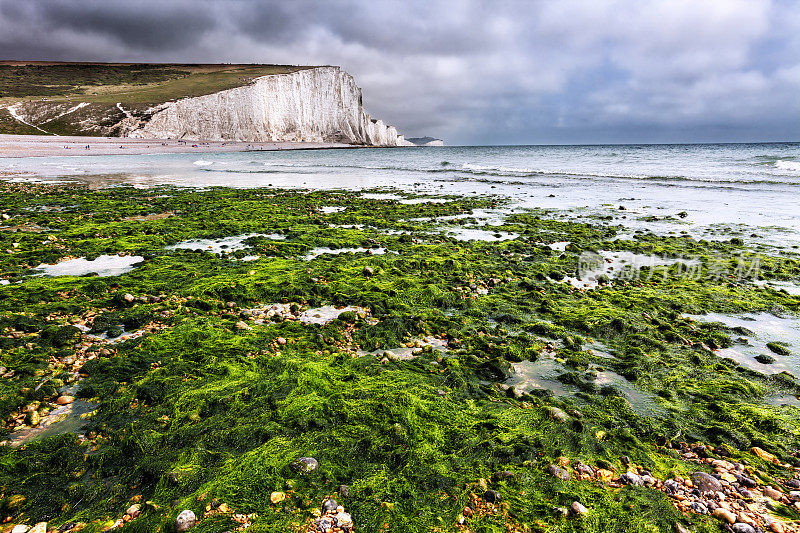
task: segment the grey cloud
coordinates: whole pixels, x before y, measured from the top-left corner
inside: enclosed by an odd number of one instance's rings
[[[518,1],[358,1],[259,1],[251,0],[154,2],[91,1],[23,2],[0,0],[0,53],[6,57],[76,60],[207,62],[285,62],[299,64],[338,64],[353,74],[364,90],[364,102],[371,114],[395,124],[408,135],[438,135],[452,142],[475,143],[510,142],[569,142],[641,140],[750,140],[800,137],[800,11],[793,0],[711,0],[707,2],[602,0]]]

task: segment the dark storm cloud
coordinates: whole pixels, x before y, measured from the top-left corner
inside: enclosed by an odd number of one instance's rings
[[[228,1],[102,1],[72,0],[29,2],[0,0],[0,55],[8,58],[79,60],[339,64],[352,73],[363,88],[367,110],[411,135],[437,135],[451,142],[556,142],[799,139],[800,127],[800,10],[794,0],[608,0],[508,1],[448,0]]]

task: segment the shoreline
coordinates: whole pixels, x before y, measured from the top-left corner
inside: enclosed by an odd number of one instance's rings
[[[74,157],[92,155],[146,155],[188,153],[204,154],[209,153],[257,151],[308,150],[381,148],[376,146],[365,146],[340,143],[292,142],[200,141],[184,141],[172,139],[146,139],[115,137],[27,135],[0,134],[0,158],[69,156]]]

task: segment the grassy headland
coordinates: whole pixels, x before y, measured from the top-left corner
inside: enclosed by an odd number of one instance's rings
[[[97,123],[107,123],[116,118],[124,117],[124,112],[116,108],[119,102],[128,111],[140,112],[149,107],[180,98],[206,95],[248,84],[254,77],[293,72],[309,67],[279,65],[235,64],[127,64],[0,61],[0,133],[19,134],[39,134],[43,132],[15,120],[5,107],[21,102],[43,117],[36,123],[45,131],[62,135],[90,135],[94,132],[81,127],[80,120],[104,118]],[[57,116],[79,102],[89,105],[65,115]]]

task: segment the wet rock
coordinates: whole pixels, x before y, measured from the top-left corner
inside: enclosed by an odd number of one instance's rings
[[[626,485],[640,486],[644,486],[644,480],[638,475],[631,472],[626,472],[620,476],[620,482]]]
[[[496,503],[500,501],[501,500],[501,496],[497,491],[491,490],[487,490],[483,495],[484,498],[487,502],[492,503]]]
[[[588,513],[588,509],[579,502],[575,501],[571,504],[570,509],[571,513],[576,516],[582,516]]]
[[[508,471],[500,471],[492,474],[492,479],[496,481],[504,480],[507,479],[512,478],[516,475],[512,472]]]
[[[757,486],[757,482],[751,478],[743,475],[734,474],[736,481],[741,485],[748,488],[754,488]]]
[[[563,423],[569,421],[569,415],[558,407],[549,407],[548,410],[549,416],[554,420]]]
[[[138,517],[141,512],[141,504],[136,503],[132,505],[126,510],[126,514],[134,518]]]
[[[197,521],[196,516],[194,512],[190,510],[185,510],[180,513],[176,519],[175,524],[176,531],[180,533],[188,530],[196,525]]]
[[[548,466],[547,472],[551,475],[559,479],[566,481],[570,479],[571,477],[568,471],[554,464]]]
[[[704,472],[695,472],[691,474],[691,479],[695,487],[702,492],[720,492],[724,490],[719,480]]]
[[[126,303],[130,303],[134,302],[135,298],[132,294],[128,293],[127,293],[123,295],[123,299]]]
[[[278,337],[276,340],[279,345],[283,346],[287,344],[287,343],[286,339],[282,337]]]
[[[311,457],[302,457],[291,463],[291,467],[296,471],[301,474],[308,474],[314,471],[318,468],[319,464],[317,460]]]
[[[56,404],[61,405],[67,405],[73,403],[74,399],[74,397],[69,395],[61,395],[63,396],[59,396],[56,400]]]
[[[350,491],[350,490],[349,486],[345,485],[340,485],[338,489],[338,492],[341,497],[345,498],[349,497]]]
[[[353,523],[351,515],[340,508],[334,518],[336,521],[338,527],[346,529],[352,527]]]
[[[28,533],[47,533],[47,522],[39,522],[30,529],[29,528]]]
[[[374,271],[371,267],[367,266],[363,268],[363,274],[368,277],[372,276],[374,275]]]
[[[62,533],[69,531],[75,528],[78,524],[77,522],[68,522],[66,523],[65,523],[60,527],[58,531]]]
[[[11,533],[26,533],[31,529],[29,525],[20,524],[15,526],[11,529]]]
[[[703,503],[699,502],[692,502],[691,507],[694,512],[700,514],[708,514],[708,508]]]
[[[25,423],[31,426],[37,426],[40,422],[40,416],[37,410],[29,410],[26,414],[25,419]]]
[[[235,325],[235,327],[239,330],[250,330],[252,329],[246,322],[242,321],[238,321]]]
[[[329,512],[336,511],[339,506],[338,502],[336,500],[332,499],[328,499],[323,502],[323,504],[322,508],[324,512]]]
[[[722,521],[733,525],[736,521],[736,515],[730,511],[721,507],[719,507],[712,512],[712,516]]]
[[[278,504],[286,499],[286,494],[283,492],[276,491],[271,493],[270,497],[270,501],[274,504]]]
[[[732,529],[733,533],[756,533],[755,528],[748,524],[740,522],[733,524]]]
[[[762,493],[766,496],[774,500],[779,500],[782,498],[783,494],[779,491],[771,487],[767,486],[762,489]]]

